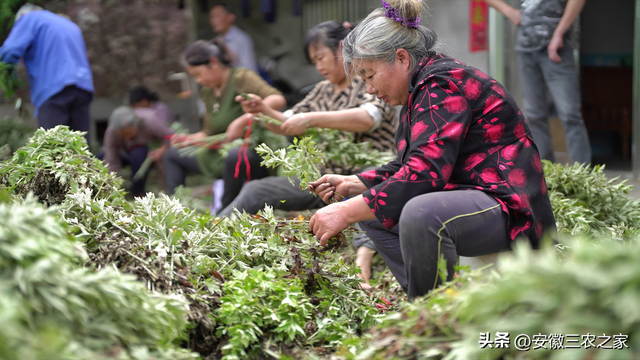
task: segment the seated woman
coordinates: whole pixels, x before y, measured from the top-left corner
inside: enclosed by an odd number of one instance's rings
[[[183,63],[188,72],[202,87],[201,96],[206,108],[206,114],[201,131],[193,134],[172,138],[172,145],[176,145],[181,142],[199,140],[211,135],[224,133],[232,122],[245,114],[241,105],[235,100],[236,96],[245,93],[254,93],[264,98],[264,102],[269,106],[278,109],[284,106],[286,101],[280,92],[266,83],[260,76],[248,69],[231,67],[226,47],[221,39],[214,39],[210,41],[198,40],[189,46],[183,53]],[[184,184],[186,173],[202,173],[211,178],[220,178],[223,172],[223,159],[217,150],[210,150],[199,153],[195,156],[180,156],[177,147],[171,147],[164,156],[167,192],[173,194],[177,186]],[[247,154],[252,165],[252,177],[257,178],[269,175],[266,169],[259,166],[261,159],[255,152],[249,150]],[[245,170],[239,172],[240,178],[234,180],[241,183],[245,181]],[[225,183],[225,193],[235,191],[228,190],[226,186],[232,186],[233,182]]]
[[[261,113],[285,122],[281,126],[267,125],[270,130],[276,133],[291,136],[300,135],[307,129],[313,127],[335,129],[354,132],[356,142],[369,141],[376,150],[385,151],[395,149],[393,144],[396,124],[394,108],[366,93],[365,83],[359,79],[350,80],[346,76],[340,52],[340,43],[351,30],[334,20],[317,25],[306,34],[304,46],[307,59],[327,80],[318,83],[305,99],[284,113],[278,111],[254,94],[250,94],[252,99],[242,101],[243,110],[252,114]],[[220,212],[219,216],[228,216],[233,213],[234,208],[242,212],[255,213],[264,208],[265,204],[277,209],[296,211],[318,208],[323,203],[319,198],[290,184],[286,177],[268,177],[263,179],[247,182],[233,202]],[[370,275],[370,265],[374,252],[374,246],[367,237],[359,236],[353,242],[358,248],[357,264],[362,268],[366,288]],[[349,174],[357,169],[347,169],[330,164],[322,171],[328,173]],[[230,131],[242,131],[251,114],[229,126]],[[226,162],[227,170],[235,166],[235,160],[230,155]]]
[[[122,106],[115,109],[110,116],[104,139],[104,162],[108,164],[110,171],[119,172],[125,163],[130,164],[132,177],[138,171],[147,157],[151,157],[155,162],[160,160],[169,146],[167,138],[174,132],[166,124],[160,113],[150,108],[141,108],[133,109],[127,106]],[[130,193],[134,196],[145,196],[146,172],[141,179],[133,178]],[[149,145],[157,140],[163,144],[157,149],[149,152]]]
[[[418,0],[390,0],[383,3],[386,9],[375,10],[343,40],[343,57],[349,73],[361,77],[367,84],[367,92],[393,105],[402,105],[401,119],[396,138],[398,154],[397,159],[375,170],[352,176],[325,175],[309,186],[327,203],[333,198],[340,200],[353,195],[357,196],[322,208],[310,219],[310,227],[323,245],[334,235],[354,223],[359,222],[410,299],[426,294],[440,283],[437,261],[443,254],[447,264],[448,279],[452,279],[458,256],[473,257],[510,250],[512,241],[520,237],[527,238],[536,249],[544,233],[555,237],[555,224],[539,154],[527,124],[515,101],[503,86],[479,70],[433,50],[438,36],[429,29],[418,24],[423,4]]]

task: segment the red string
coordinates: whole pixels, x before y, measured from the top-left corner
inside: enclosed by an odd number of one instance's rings
[[[235,169],[234,178],[239,178],[240,165],[241,165],[243,158],[246,164],[246,173],[247,177],[246,182],[250,181],[250,166],[247,153],[249,142],[248,140],[251,134],[253,117],[250,117],[247,125],[248,129],[245,135],[244,139],[243,144],[240,148],[238,154],[238,160]]]

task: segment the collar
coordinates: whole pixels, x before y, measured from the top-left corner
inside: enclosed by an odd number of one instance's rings
[[[410,79],[408,87],[408,92],[411,93],[415,90],[416,87],[420,86],[425,78],[429,75],[428,66],[432,64],[436,59],[435,59],[437,55],[435,51],[430,50],[425,58],[421,60],[419,64],[413,73]]]

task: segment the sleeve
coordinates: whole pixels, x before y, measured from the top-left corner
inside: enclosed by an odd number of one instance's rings
[[[155,102],[154,102],[152,107],[157,111],[159,112],[163,119],[166,124],[170,124],[174,122],[176,120],[176,116],[174,112],[165,104],[159,101]]]
[[[32,16],[25,15],[15,23],[8,37],[0,48],[0,61],[10,64],[17,64],[24,55],[34,39],[35,33],[34,33]]]
[[[322,81],[317,84],[307,96],[301,101],[296,104],[290,109],[291,113],[291,116],[299,113],[303,113],[310,112],[311,108],[311,104],[317,102],[319,97],[323,90],[327,85],[329,81]]]
[[[372,172],[360,174],[360,178],[374,185],[363,193],[364,199],[379,220],[389,230],[398,223],[403,207],[411,198],[426,193],[443,190],[448,181],[459,154],[459,150],[467,130],[471,123],[472,113],[467,101],[456,86],[446,78],[434,76],[424,83],[419,90],[414,92],[409,99],[408,107],[409,123],[404,125],[411,127],[404,130],[411,139],[401,140],[398,145],[399,155],[403,159],[402,164],[397,160],[386,166]],[[478,161],[482,161],[482,154],[477,154]],[[473,155],[466,163],[474,162]],[[391,171],[400,165],[396,173]]]
[[[152,138],[166,142],[169,140],[165,138],[169,135],[173,134],[174,131],[166,124],[162,115],[159,111],[152,109],[137,109],[136,114],[144,119],[147,128]],[[144,110],[146,111],[139,111]]]
[[[268,96],[273,95],[282,95],[281,92],[270,85],[263,79],[259,75],[252,71],[247,69],[237,69],[237,93],[252,93],[257,95],[264,99]]]
[[[387,164],[382,166],[377,169],[370,170],[356,175],[363,183],[367,188],[371,188],[385,181],[392,175],[398,172],[398,170],[402,167],[402,163],[400,162],[399,157]]]
[[[119,155],[119,151],[121,147],[120,140],[119,142],[116,135],[111,128],[107,128],[105,134],[104,138],[105,150],[104,162],[109,165],[109,170],[113,172],[118,172],[122,167],[121,160]]]

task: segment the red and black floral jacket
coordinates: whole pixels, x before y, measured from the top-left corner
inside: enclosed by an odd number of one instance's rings
[[[369,189],[362,194],[368,205],[385,227],[390,229],[398,223],[404,205],[415,196],[436,191],[473,189],[482,191],[498,200],[509,219],[508,231],[511,240],[524,235],[537,248],[541,236],[548,230],[555,232],[555,224],[538,150],[534,143],[528,126],[514,99],[503,86],[480,70],[440,54],[432,53],[418,65],[410,81],[408,102],[402,109],[396,140],[398,158],[383,167],[357,175]]]

